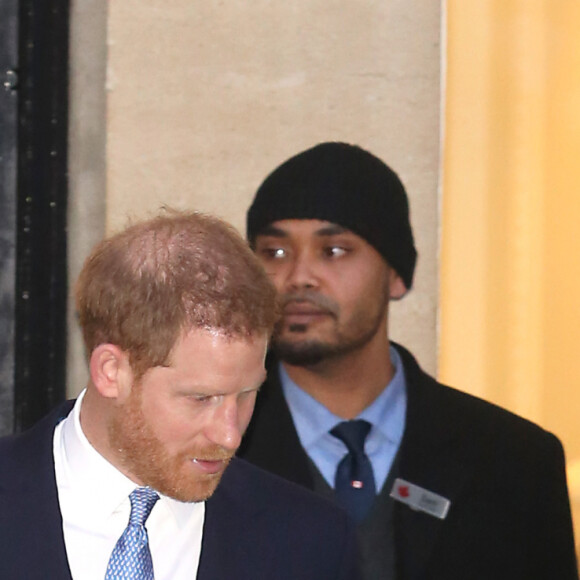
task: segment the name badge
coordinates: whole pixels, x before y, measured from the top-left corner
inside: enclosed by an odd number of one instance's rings
[[[424,512],[440,519],[445,519],[449,510],[451,503],[448,499],[442,496],[399,478],[397,478],[394,483],[390,496],[394,499],[407,505],[412,509]]]

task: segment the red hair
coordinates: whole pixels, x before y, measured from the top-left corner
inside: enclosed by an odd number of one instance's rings
[[[167,363],[170,352],[181,333],[194,328],[216,329],[230,336],[250,336],[263,333],[270,334],[278,317],[275,289],[248,245],[232,226],[217,218],[195,212],[188,213],[172,212],[134,225],[98,244],[86,261],[78,279],[75,292],[77,310],[87,353],[103,342],[115,344],[127,352],[134,371],[139,378],[149,368]]]

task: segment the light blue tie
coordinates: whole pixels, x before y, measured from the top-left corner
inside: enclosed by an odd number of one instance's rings
[[[129,496],[131,504],[131,512],[128,525],[117,542],[109,560],[105,580],[154,580],[153,566],[148,541],[148,537],[145,523],[153,507],[159,498],[158,494],[149,487],[141,487],[135,489]]]

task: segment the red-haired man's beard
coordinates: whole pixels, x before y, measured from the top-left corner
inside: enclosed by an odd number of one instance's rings
[[[186,451],[170,454],[166,447],[153,432],[142,411],[138,385],[125,403],[120,407],[109,425],[109,439],[111,447],[118,456],[123,472],[132,479],[137,479],[139,484],[149,486],[162,494],[183,502],[195,502],[207,500],[214,492],[233,453],[216,445],[190,447]],[[224,462],[216,473],[205,473],[194,463],[205,460]]]

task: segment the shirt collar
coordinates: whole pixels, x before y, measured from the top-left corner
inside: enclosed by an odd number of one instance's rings
[[[406,381],[403,365],[399,355],[395,348],[391,346],[390,351],[391,360],[395,369],[394,376],[378,397],[356,417],[366,420],[379,430],[388,441],[398,445],[403,437],[406,409]],[[293,417],[301,417],[295,423],[301,442],[306,449],[328,433],[335,425],[344,420],[329,411],[325,406],[320,403],[294,383],[284,368],[283,364],[279,362],[279,374],[283,391]]]
[[[390,351],[391,360],[395,369],[393,377],[387,386],[371,405],[362,411],[358,418],[365,419],[382,432],[389,442],[399,444],[403,435],[406,410],[406,381],[404,369],[400,356],[396,349],[391,346]]]

